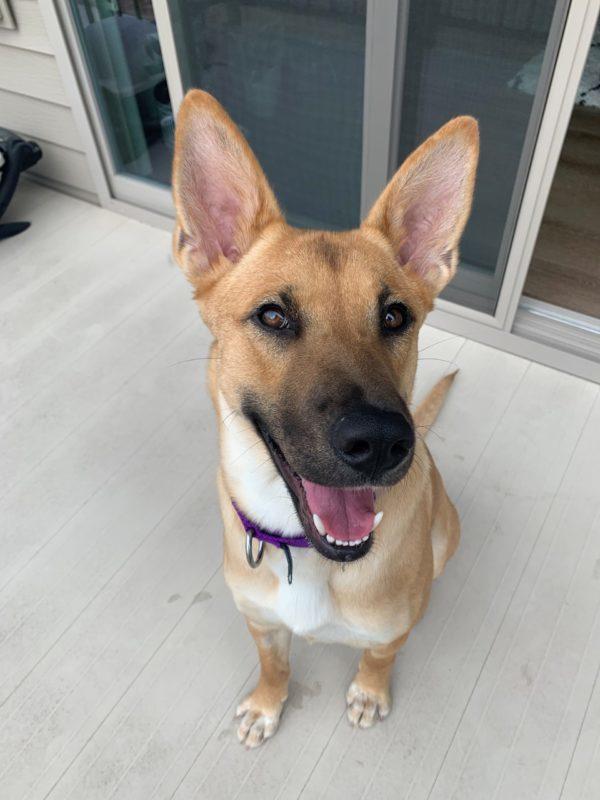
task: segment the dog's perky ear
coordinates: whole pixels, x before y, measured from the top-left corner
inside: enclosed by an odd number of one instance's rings
[[[458,261],[458,244],[470,212],[479,150],[478,124],[472,117],[463,116],[453,119],[430,137],[404,162],[374,205],[363,225],[380,230],[391,243],[399,264],[423,280],[432,294],[437,295],[455,274]]]
[[[244,255],[263,228],[281,217],[277,202],[262,170],[244,137],[220,104],[209,93],[191,89],[184,98],[177,119],[173,173],[173,190],[177,216],[173,245],[175,258],[190,281],[198,287],[211,271],[211,267],[228,265],[237,261]]]

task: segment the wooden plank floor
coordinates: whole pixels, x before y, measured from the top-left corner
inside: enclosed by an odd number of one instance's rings
[[[600,266],[598,256],[600,248],[600,108],[575,106],[554,177],[524,288],[525,295],[599,319],[600,315]]]
[[[358,655],[347,648],[294,642],[292,690],[278,735],[262,749],[246,753],[233,737],[233,708],[256,679],[257,655],[222,578],[220,528],[214,483],[216,436],[203,376],[209,339],[196,314],[188,288],[169,259],[169,234],[24,182],[11,215],[34,220],[30,232],[0,244],[0,347],[2,353],[0,447],[0,795],[2,799],[141,800],[204,798],[377,798],[598,800],[600,786],[600,387],[431,328],[422,331],[419,393],[454,363],[462,370],[429,442],[462,518],[463,536],[459,551],[434,589],[430,609],[399,656],[393,678],[394,710],[386,722],[367,732],[351,729],[345,720],[344,693]]]

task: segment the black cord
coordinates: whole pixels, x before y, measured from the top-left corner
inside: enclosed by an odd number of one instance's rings
[[[293,563],[291,554],[290,549],[288,545],[282,543],[280,546],[284,553],[287,561],[288,571],[288,584],[291,586],[293,578]]]

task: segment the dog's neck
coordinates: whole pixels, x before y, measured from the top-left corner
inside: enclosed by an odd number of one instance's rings
[[[286,535],[297,536],[302,533],[302,528],[286,486],[275,466],[265,445],[247,418],[230,407],[222,393],[218,392],[218,410],[220,418],[221,436],[221,461],[227,485],[233,497],[246,516],[263,528],[269,530],[276,530]]]

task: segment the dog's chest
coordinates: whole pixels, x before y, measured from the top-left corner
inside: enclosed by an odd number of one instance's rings
[[[296,634],[336,640],[345,632],[345,625],[341,625],[329,584],[326,570],[321,567],[311,553],[293,553],[294,567],[294,576],[291,586],[287,581],[285,560],[282,553],[274,552],[269,565],[279,577],[279,588],[274,598],[272,611],[277,615],[278,619]]]
[[[269,552],[263,563],[277,575],[279,582],[278,590],[269,594],[259,593],[245,598],[251,603],[254,609],[258,609],[266,622],[285,625],[295,634],[318,641],[343,643],[356,646],[365,647],[388,641],[388,632],[369,630],[349,615],[332,590],[329,581],[328,564],[313,551],[293,550],[293,581],[291,585],[287,583],[287,566],[283,553],[275,550]]]

